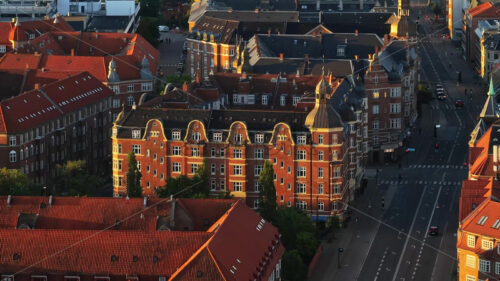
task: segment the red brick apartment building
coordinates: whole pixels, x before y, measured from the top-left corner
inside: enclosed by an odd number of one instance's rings
[[[404,145],[405,139],[410,136],[410,129],[417,117],[417,104],[415,90],[418,80],[419,59],[416,52],[415,43],[404,41],[392,41],[381,50],[370,57],[368,68],[364,77],[364,83],[367,99],[368,125],[368,135],[370,151],[369,157],[371,161],[389,161],[397,159]]]
[[[112,104],[113,92],[96,78],[87,72],[71,75],[64,73],[51,73],[47,76],[43,76],[48,73],[41,73],[37,76],[30,76],[25,79],[26,84],[34,85],[34,89],[25,91],[18,95],[0,101],[0,167],[6,167],[10,169],[18,169],[39,183],[45,183],[50,177],[55,175],[56,164],[76,159],[85,159],[89,165],[97,170],[106,168],[107,164],[103,159],[110,155],[109,136],[112,120]],[[41,81],[48,83],[42,86],[38,86]],[[57,77],[56,81],[46,82],[53,79]],[[7,78],[16,78],[7,74]],[[21,79],[26,77],[21,75]]]
[[[49,71],[80,72],[86,70],[115,92],[112,104],[116,115],[123,105],[131,106],[134,102],[138,104],[141,94],[153,92],[155,85],[159,51],[152,46],[141,36],[137,34],[88,32],[76,32],[56,28],[43,33],[38,33],[33,38],[29,37],[28,41],[22,41],[26,38],[17,38],[11,39],[13,46],[18,46],[15,53],[7,53],[0,60],[0,71],[9,71],[28,72],[36,70]],[[15,28],[20,29],[38,22],[16,22]],[[23,30],[14,34],[32,34],[27,31]]]
[[[471,139],[469,143],[469,172],[468,179],[463,181],[460,200],[459,219],[459,227],[457,231],[457,250],[459,281],[484,280],[492,280],[500,278],[500,196],[499,167],[500,125],[498,117],[500,113],[492,83],[491,82],[487,100],[481,113],[479,122],[471,135]]]
[[[236,198],[244,198],[249,206],[258,207],[259,186],[257,180],[265,160],[270,160],[274,167],[278,204],[285,206],[293,206],[313,212],[323,219],[334,213],[341,213],[354,190],[349,189],[350,170],[358,164],[355,153],[349,153],[350,149],[356,151],[356,134],[350,132],[349,127],[329,102],[331,94],[335,92],[325,80],[321,79],[315,90],[315,105],[310,112],[302,111],[257,109],[249,110],[228,109],[224,110],[176,109],[139,107],[128,112],[121,112],[112,131],[114,192],[115,196],[120,196],[126,193],[127,154],[131,151],[135,153],[143,176],[141,182],[145,194],[154,195],[154,189],[165,185],[167,178],[182,175],[193,176],[198,166],[205,161],[210,173],[210,190],[215,195],[229,190]],[[356,176],[356,171],[352,171],[352,176]]]
[[[284,249],[277,229],[240,201],[232,200],[202,199],[110,198],[30,197],[5,197],[0,197],[0,275],[4,281],[49,281],[53,280],[68,281],[131,281],[204,280],[208,281],[229,280],[255,280],[276,281],[281,280],[281,259]]]

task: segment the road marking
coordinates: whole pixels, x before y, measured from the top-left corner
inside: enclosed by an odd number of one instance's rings
[[[428,230],[430,227],[434,213],[435,212],[439,197],[440,194],[442,189],[442,185],[440,185],[436,198],[433,209],[432,210],[429,220],[426,230],[425,238],[428,237]],[[446,172],[444,172],[441,181],[443,181],[446,175]],[[423,245],[422,246],[423,248]]]
[[[395,281],[397,277],[397,276],[402,260],[407,247],[412,230],[415,224],[416,219],[425,193],[427,186],[425,186],[420,198],[416,211],[414,215],[413,220],[407,236],[406,234],[406,238],[404,246],[402,251],[396,268],[393,277],[392,281]]]

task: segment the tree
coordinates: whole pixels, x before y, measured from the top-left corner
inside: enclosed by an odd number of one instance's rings
[[[259,175],[258,184],[260,185],[259,202],[259,211],[261,216],[265,219],[271,222],[275,222],[277,218],[277,202],[276,190],[274,184],[274,172],[273,167],[270,161],[266,160],[263,169]]]
[[[290,281],[298,281],[307,280],[307,267],[302,259],[298,250],[287,250],[283,256],[282,268],[283,274],[284,279]]]
[[[171,178],[167,178],[165,186],[156,190],[156,192],[158,196],[163,198],[170,197],[170,195],[176,194],[178,193],[186,187],[191,185],[192,181],[187,176],[183,175],[182,175],[175,178],[169,177]],[[180,197],[192,197],[191,196],[190,190],[186,190],[185,193],[184,193],[179,194]],[[190,193],[188,194],[190,195],[186,196],[185,195],[186,193]]]
[[[77,160],[75,161],[68,161],[63,165],[57,165],[58,175],[55,180],[54,188],[53,192],[56,193],[73,196],[92,196],[96,194],[97,189],[102,187],[104,184],[104,180],[96,175],[92,175],[87,172],[86,162],[83,160]]]
[[[286,249],[293,249],[297,248],[297,235],[302,232],[308,232],[314,234],[313,237],[316,237],[316,229],[310,218],[303,212],[295,208],[280,208],[278,211],[278,217],[276,225],[279,231],[282,236],[281,239]]]
[[[193,178],[191,180],[191,191],[192,197],[197,198],[204,198],[208,197],[209,191],[209,173],[208,168],[206,164],[206,161],[204,160],[203,164],[199,166],[198,167]]]
[[[158,28],[159,24],[159,20],[155,18],[146,17],[142,17],[138,28],[137,29],[137,33],[144,37],[149,43],[155,47],[159,44],[159,40],[160,36]],[[141,5],[141,12],[143,8]]]
[[[27,176],[16,169],[8,169],[4,167],[0,169],[0,195],[41,195],[42,187],[39,185],[33,184]]]
[[[137,162],[134,151],[130,151],[128,155],[128,171],[126,175],[127,179],[126,185],[127,189],[127,195],[130,197],[142,197],[142,188],[140,185],[140,180],[142,176],[142,175],[137,166]]]
[[[160,6],[163,2],[164,1],[154,0],[141,0],[139,1],[141,6],[140,13],[142,17],[142,18],[149,17],[158,17],[160,10]]]

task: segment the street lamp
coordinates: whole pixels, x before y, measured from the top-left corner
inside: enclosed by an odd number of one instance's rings
[[[338,247],[338,267],[340,270],[341,266],[340,259],[341,254],[344,250],[344,249],[340,247],[339,249]]]

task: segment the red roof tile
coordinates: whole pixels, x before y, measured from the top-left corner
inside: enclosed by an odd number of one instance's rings
[[[25,273],[55,272],[59,271],[92,274],[118,275],[169,276],[212,236],[211,232],[197,232],[159,231],[149,233],[129,231],[121,231],[115,230],[100,232],[85,230],[22,230],[0,229],[0,272],[15,272],[26,268]],[[13,261],[13,257],[17,252],[19,259]],[[133,261],[133,256],[137,256],[137,261]],[[114,254],[116,261],[111,261]]]
[[[500,228],[494,228],[493,226],[500,218],[500,202],[498,202],[488,199],[481,204],[467,217],[463,220],[462,225],[462,229],[467,232],[475,233],[494,238],[500,238]],[[483,224],[480,224],[480,220],[486,218]]]
[[[30,91],[0,102],[5,130],[0,132],[20,132],[39,125],[54,119],[60,116],[64,113],[72,111],[82,107],[99,101],[106,97],[113,96],[113,92],[94,77],[86,72],[49,84],[38,89]]]
[[[490,2],[485,2],[475,7],[468,10],[468,13],[472,16],[478,15],[484,11],[485,11],[493,6],[494,5]]]
[[[40,65],[41,59],[41,55],[33,54],[21,54],[7,53],[0,58],[0,70],[12,70],[14,69],[23,70],[27,68],[32,69],[37,69]]]
[[[266,280],[277,261],[282,255],[284,251],[284,247],[279,240],[279,235],[277,229],[268,222],[264,221],[256,212],[247,207],[243,201],[238,201],[229,212],[229,214],[220,220],[220,225],[214,229],[215,234],[208,243],[208,249],[212,254],[226,280],[254,280],[258,273],[259,263],[272,264],[272,268],[264,266],[261,276],[262,280]]]

